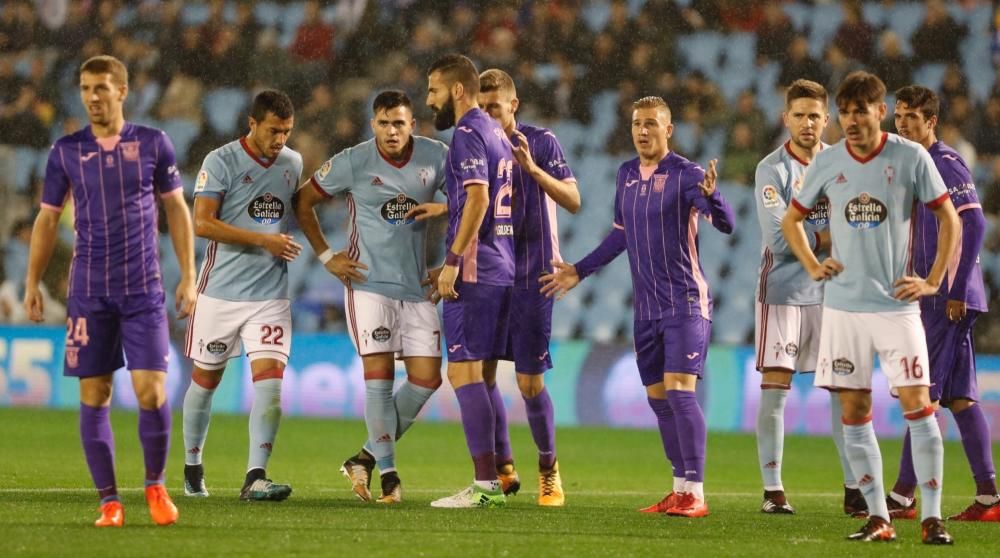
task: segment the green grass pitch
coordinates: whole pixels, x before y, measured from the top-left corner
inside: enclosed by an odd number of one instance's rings
[[[759,556],[994,555],[1000,536],[1000,524],[949,524],[956,541],[955,548],[930,548],[919,544],[919,522],[897,522],[899,543],[864,545],[843,540],[860,522],[842,515],[839,465],[833,443],[827,438],[793,437],[786,441],[784,472],[787,494],[799,512],[794,516],[766,516],[758,512],[761,492],[754,440],[750,435],[710,434],[706,489],[711,516],[696,521],[637,513],[635,509],[657,501],[669,487],[669,473],[656,432],[588,428],[563,428],[558,431],[558,449],[568,502],[564,509],[541,509],[534,504],[537,491],[533,446],[527,427],[515,427],[511,435],[524,488],[501,510],[439,510],[428,507],[431,500],[458,491],[470,482],[472,469],[459,424],[418,423],[397,447],[404,503],[390,507],[357,501],[337,469],[344,458],[358,449],[364,437],[363,422],[292,418],[284,420],[268,473],[276,480],[294,485],[293,497],[282,503],[244,503],[237,499],[246,460],[246,417],[214,416],[204,459],[210,499],[184,498],[179,412],[175,412],[173,447],[168,468],[168,486],[181,512],[178,524],[165,528],[152,525],[141,493],[142,465],[135,414],[115,410],[118,476],[126,512],[126,528],[118,530],[93,528],[97,504],[78,441],[76,412],[0,408],[0,480],[0,556],[286,556],[571,556],[575,557],[640,556]],[[959,444],[947,442],[944,514],[957,513],[970,503],[975,490]],[[892,482],[900,446],[899,440],[883,440],[886,476]]]

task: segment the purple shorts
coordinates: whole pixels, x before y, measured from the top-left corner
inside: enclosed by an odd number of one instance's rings
[[[459,282],[455,287],[459,296],[457,300],[445,300],[443,307],[443,319],[447,359],[452,362],[477,361],[492,360],[504,358],[507,346],[509,313],[512,287],[506,287]]]
[[[946,404],[957,399],[978,400],[974,344],[972,333],[974,324],[979,315],[978,311],[968,310],[965,317],[957,323],[947,319],[943,305],[935,309],[923,309],[921,316],[926,335],[930,365],[930,397],[932,401],[940,401]]]
[[[514,360],[516,373],[542,374],[553,367],[549,351],[553,306],[554,299],[546,297],[536,288],[526,288],[514,287],[511,304],[509,336],[505,360]]]
[[[634,322],[634,344],[637,357],[637,363],[643,385],[648,386],[663,382],[663,374],[667,372],[692,374],[702,378],[712,323],[699,315],[664,318],[653,320],[638,320]]]
[[[163,293],[109,297],[89,297],[73,296],[68,299],[67,310],[68,314],[64,376],[87,377],[109,374],[124,366],[127,358],[129,368],[133,370],[149,370],[166,371],[169,357],[169,333]]]

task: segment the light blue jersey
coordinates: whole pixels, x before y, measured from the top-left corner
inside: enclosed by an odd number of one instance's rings
[[[878,147],[868,156],[861,158],[852,153],[844,140],[820,152],[806,171],[802,191],[792,200],[795,207],[806,214],[824,196],[828,198],[833,257],[844,265],[844,271],[827,282],[823,306],[850,312],[920,311],[918,304],[893,299],[893,282],[912,273],[912,238],[916,203],[923,202],[933,209],[948,200],[948,193],[929,153],[920,145],[893,134],[884,133]]]
[[[214,196],[220,200],[218,219],[235,227],[263,233],[286,233],[291,212],[291,199],[300,179],[303,164],[300,154],[285,146],[273,161],[260,160],[252,152],[243,137],[208,153],[197,177],[194,192],[194,196]],[[287,299],[287,262],[272,255],[264,248],[237,244],[228,244],[209,241],[198,282],[198,291],[214,298],[232,301],[254,301]]]
[[[762,233],[762,243],[760,273],[756,296],[759,302],[768,304],[802,306],[821,304],[823,300],[823,283],[814,281],[804,269],[790,249],[781,231],[781,221],[793,197],[801,190],[803,177],[808,165],[791,152],[791,145],[787,142],[762,160],[757,166],[755,178],[755,196],[758,219]],[[811,247],[817,246],[818,238],[816,233],[829,228],[828,203],[822,197],[806,218],[804,225]]]
[[[404,219],[405,214],[416,205],[432,201],[436,191],[444,191],[447,146],[439,141],[419,136],[412,136],[412,146],[409,156],[399,163],[381,154],[374,139],[342,151],[326,162],[313,175],[310,181],[326,198],[345,193],[351,219],[349,235],[348,256],[367,265],[366,281],[352,284],[353,289],[379,294],[395,300],[424,301],[425,295],[420,284],[426,275],[426,235],[427,223]]]

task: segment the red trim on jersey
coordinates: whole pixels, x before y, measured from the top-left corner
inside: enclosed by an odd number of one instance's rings
[[[765,303],[767,287],[767,277],[773,266],[774,259],[769,247],[766,247],[764,254],[764,264],[759,282],[759,289],[758,302]]]
[[[201,293],[206,289],[208,280],[209,274],[215,262],[215,258],[218,244],[214,241],[210,241],[207,251],[206,259],[201,279],[198,285],[197,292]]]
[[[353,288],[347,285],[347,309],[348,325],[351,331],[359,356],[364,356],[362,353],[356,320],[355,305],[355,296]]]
[[[794,152],[791,148],[791,141],[789,140],[785,142],[784,146],[789,155],[796,161],[804,166],[808,166],[810,163],[802,159],[797,155]]]
[[[791,201],[793,207],[794,207],[802,213],[808,215],[812,210],[812,208],[807,208],[803,206],[800,202],[793,198]]]
[[[240,144],[248,155],[258,164],[264,168],[268,168],[273,164],[276,159],[268,161],[266,161],[258,157],[251,149],[246,142],[246,137],[244,136],[239,139]]]
[[[399,161],[394,160],[383,152],[376,142],[376,148],[379,154],[385,162],[396,168],[403,168],[411,160],[414,149],[414,141],[411,136],[410,141],[403,153],[404,158]]]
[[[357,260],[361,254],[358,245],[358,231],[356,223],[356,206],[352,194],[348,193],[346,197],[349,212],[351,220],[351,234],[349,238],[349,242],[348,255],[350,259]]]
[[[871,414],[868,415],[860,419],[854,420],[842,416],[842,424],[850,426],[860,426],[871,422],[873,418]]]
[[[760,372],[764,367],[764,354],[767,337],[767,320],[769,312],[769,307],[767,304],[761,303],[760,308],[760,315],[761,329],[760,338],[757,344],[757,360],[756,367]]]
[[[888,132],[882,132],[881,140],[875,149],[865,157],[860,157],[851,150],[849,143],[845,142],[845,146],[850,156],[860,163],[864,164],[870,161],[880,154],[886,144],[888,136]]]
[[[310,177],[309,182],[324,198],[329,199],[333,197],[324,190],[315,179],[315,177]]]
[[[928,208],[932,210],[936,209],[942,205],[949,198],[949,194],[946,192],[937,198],[925,204]]]
[[[276,367],[265,370],[258,374],[253,376],[252,381],[255,382],[271,379],[279,379],[279,380],[283,378],[283,368],[279,367]]]

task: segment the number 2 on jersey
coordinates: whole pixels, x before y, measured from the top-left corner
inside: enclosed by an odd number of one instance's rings
[[[512,191],[512,178],[513,160],[501,159],[498,165],[497,178],[504,180],[497,193],[494,203],[495,210],[493,216],[501,218],[510,218],[512,215],[511,203]]]
[[[261,325],[261,345],[283,345],[282,341],[283,335],[283,329],[281,326]]]

